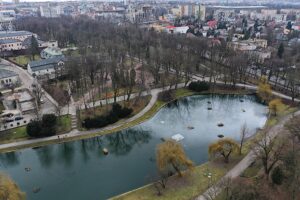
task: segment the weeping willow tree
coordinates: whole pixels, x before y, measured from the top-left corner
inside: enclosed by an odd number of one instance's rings
[[[192,169],[194,165],[192,161],[188,159],[181,145],[175,141],[173,140],[167,140],[157,146],[157,156],[156,154],[157,160],[157,165],[159,170],[162,171],[169,169],[171,167],[176,171],[179,176],[183,176],[181,170],[184,169]]]
[[[273,114],[275,116],[284,109],[284,105],[281,100],[282,99],[274,99],[270,101],[269,104],[269,108],[270,114]]]
[[[4,174],[0,174],[0,199],[3,200],[25,200],[25,193],[22,192],[13,180],[6,175]]]
[[[272,91],[271,86],[272,85],[268,84],[267,79],[265,76],[263,76],[260,81],[258,85],[258,92],[257,90],[258,95],[261,99],[263,102],[268,103],[270,100],[272,96]]]
[[[209,145],[209,154],[213,157],[218,157],[220,156],[224,158],[224,162],[227,163],[229,162],[229,158],[232,153],[236,153],[238,151],[239,147],[239,146],[234,140],[227,138],[223,138],[225,139],[221,139],[216,142]]]

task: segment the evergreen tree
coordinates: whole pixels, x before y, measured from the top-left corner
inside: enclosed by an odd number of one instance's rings
[[[30,52],[33,60],[35,60],[34,56],[37,54],[39,54],[39,47],[37,39],[36,40],[35,36],[32,35],[30,43]]]
[[[292,30],[292,23],[293,22],[289,21],[286,27],[286,29],[291,30]]]
[[[278,50],[277,54],[280,59],[282,59],[284,51],[284,47],[283,43],[281,43],[278,49]]]

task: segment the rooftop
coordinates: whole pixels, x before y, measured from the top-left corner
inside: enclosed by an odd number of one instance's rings
[[[17,76],[17,72],[16,74],[15,72],[4,69],[0,69],[0,79],[12,77]]]
[[[27,64],[31,67],[32,72],[33,71],[36,71],[46,69],[52,68],[56,66],[57,64],[58,63],[65,60],[64,56],[56,56],[58,57],[47,58],[49,59],[44,59],[36,61],[32,61]]]
[[[19,42],[19,40],[13,39],[0,39],[0,44],[9,44]]]
[[[43,50],[43,51],[49,54],[56,56],[62,55],[62,53],[61,49],[54,47],[49,47]]]
[[[9,37],[13,37],[27,35],[32,35],[34,34],[28,31],[7,31],[9,32],[5,31],[0,31],[0,39],[2,38]]]

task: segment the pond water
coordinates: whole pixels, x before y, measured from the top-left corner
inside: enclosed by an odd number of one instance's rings
[[[219,134],[239,140],[239,132],[245,122],[251,134],[255,133],[257,129],[263,127],[267,119],[267,108],[257,102],[255,97],[250,95],[237,96],[233,95],[198,95],[180,99],[164,107],[151,119],[137,126],[109,135],[60,144],[51,145],[35,149],[26,149],[12,153],[0,154],[0,170],[10,175],[27,195],[27,200],[80,200],[84,199],[93,200],[106,199],[115,195],[134,189],[150,182],[156,173],[155,150],[156,145],[162,142],[161,138],[169,138],[173,135],[178,134],[184,135],[184,139],[180,142],[183,146],[189,158],[193,160],[197,165],[206,162],[208,158],[207,148],[210,143],[218,139]],[[103,147],[110,151],[106,157],[102,152]],[[223,123],[224,127],[218,127],[217,123]],[[195,129],[188,129],[189,125]],[[30,172],[24,169],[31,168]],[[32,192],[39,188],[37,193]],[[209,106],[213,110],[207,110]]]

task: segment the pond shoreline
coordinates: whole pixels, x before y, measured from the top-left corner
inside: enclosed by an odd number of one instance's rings
[[[181,142],[189,158],[194,161],[196,167],[194,173],[190,177],[193,184],[188,184],[189,193],[188,197],[195,197],[207,184],[203,183],[203,174],[208,171],[214,174],[214,180],[218,180],[222,176],[237,162],[237,158],[232,158],[230,165],[219,162],[207,165],[201,165],[209,160],[207,152],[207,145],[218,139],[218,134],[222,133],[226,136],[238,140],[238,131],[246,120],[252,135],[256,132],[257,128],[262,128],[267,118],[266,106],[259,104],[253,95],[212,95],[193,93],[188,90],[178,90],[175,102],[163,107],[167,103],[157,102],[154,110],[159,110],[152,119],[136,127],[103,136],[63,144],[49,145],[43,148],[27,149],[10,154],[2,154],[3,170],[14,178],[23,190],[33,199],[51,199],[54,191],[63,190],[67,193],[58,195],[59,199],[63,199],[64,195],[78,199],[84,196],[91,198],[107,199],[119,194],[141,187],[156,180],[158,175],[156,170],[155,153],[156,146],[162,142],[162,138],[171,138],[174,134],[179,133],[183,135],[185,139]],[[184,183],[175,176],[168,181],[170,188],[173,188],[175,182]],[[36,185],[44,189],[37,195],[30,193]],[[84,192],[76,191],[72,192],[71,188],[85,186],[89,186]],[[150,186],[150,199],[155,199],[155,192]],[[24,172],[24,167],[29,167],[33,169],[30,173]],[[109,152],[108,156],[103,155],[103,148],[107,148]],[[216,126],[221,120],[224,124],[224,129]],[[62,187],[61,181],[73,183]],[[172,192],[177,196],[177,190],[181,188],[176,187]],[[207,109],[209,102],[212,106],[212,111]],[[10,158],[14,155],[16,160],[12,163]],[[50,182],[54,187],[45,188]],[[47,174],[55,175],[47,180]],[[178,95],[190,97],[180,99]],[[24,180],[23,176],[30,178],[32,180]],[[189,125],[195,127],[193,130],[189,129]],[[180,195],[180,199],[187,199]],[[102,192],[97,189],[103,188]],[[4,167],[9,165],[13,167]]]
[[[239,89],[235,88],[234,90],[226,88],[219,89],[217,88],[211,91],[197,92],[192,91],[186,88],[181,88],[174,91],[178,94],[176,94],[175,98],[167,102],[158,101],[157,96],[155,102],[153,106],[144,114],[138,118],[134,120],[127,123],[126,120],[130,120],[132,118],[121,120],[115,123],[99,129],[94,129],[83,131],[74,130],[68,133],[74,133],[72,137],[66,137],[60,136],[59,140],[56,136],[51,136],[55,138],[47,141],[42,141],[48,139],[51,137],[40,138],[40,142],[33,143],[15,146],[13,147],[1,148],[0,144],[0,153],[6,153],[28,148],[36,148],[40,147],[54,144],[58,144],[68,142],[100,136],[110,134],[119,131],[127,129],[151,119],[158,111],[168,104],[181,99],[188,96],[203,95],[213,95],[211,94],[220,95],[253,95],[257,96],[255,91],[247,89]],[[30,139],[21,141],[22,142],[31,141]],[[3,145],[8,145],[12,143],[3,144]]]

